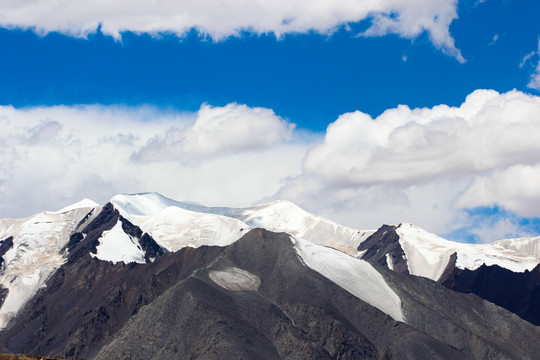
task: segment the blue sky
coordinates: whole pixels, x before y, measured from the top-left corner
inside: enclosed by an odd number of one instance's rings
[[[216,41],[202,39],[199,33],[191,31],[181,39],[174,35],[162,35],[158,39],[147,34],[123,33],[120,40],[104,35],[98,30],[83,39],[52,33],[37,35],[32,30],[0,29],[0,44],[4,54],[0,60],[0,100],[3,105],[25,106],[71,104],[151,104],[183,110],[197,110],[203,102],[219,105],[235,102],[274,109],[276,113],[306,128],[322,130],[340,114],[358,109],[375,116],[400,104],[416,107],[432,106],[440,104],[459,105],[474,89],[485,88],[505,92],[515,88],[529,92],[535,91],[527,87],[534,63],[518,67],[524,56],[537,48],[538,41],[540,4],[536,1],[515,2],[492,0],[474,6],[472,1],[460,2],[458,8],[459,18],[452,23],[450,30],[466,60],[463,64],[437,50],[424,33],[411,40],[392,34],[380,37],[355,37],[369,24],[369,19],[350,25],[351,31],[339,26],[334,34],[287,34],[278,40],[274,34],[261,35],[249,33]]]
[[[539,234],[540,207],[528,204],[540,198],[536,189],[510,197],[501,185],[510,175],[528,171],[534,179],[540,171],[534,138],[518,151],[510,144],[524,128],[534,137],[540,117],[537,106],[540,89],[540,2],[532,0],[438,1],[396,5],[386,0],[380,9],[345,1],[292,2],[298,6],[285,11],[282,3],[264,10],[255,6],[243,12],[241,2],[228,0],[220,11],[212,11],[212,0],[203,0],[201,7],[179,6],[178,15],[166,7],[126,9],[123,1],[105,8],[83,1],[56,9],[63,2],[37,0],[27,6],[11,4],[0,6],[0,103],[3,107],[5,132],[0,142],[5,149],[0,168],[0,216],[23,216],[88,196],[101,203],[117,192],[158,191],[175,198],[211,204],[241,206],[278,197],[290,199],[309,210],[355,227],[374,227],[385,222],[411,221],[433,232],[468,241],[484,241],[501,237]],[[456,162],[453,155],[468,147],[467,136],[450,133],[451,145],[433,135],[435,127],[428,125],[442,117],[464,118],[483,141],[502,132],[506,138],[476,160],[429,172],[421,166]],[[367,130],[361,126],[365,114],[373,122],[393,124],[395,134],[420,124],[425,148],[392,146],[390,142],[372,144],[362,136],[379,137],[387,129]],[[524,109],[514,98],[533,104],[510,130],[501,124],[508,116],[482,134],[480,115],[500,105],[498,113],[512,114],[512,105]],[[440,105],[460,109],[479,88],[496,91],[473,97],[484,106],[474,116],[465,111],[457,115],[440,110]],[[108,150],[120,155],[115,166],[96,148],[113,137],[117,143]],[[339,126],[348,123],[348,113],[357,138],[333,140]],[[253,135],[253,141],[227,139],[220,119],[231,119],[223,125],[237,134]],[[170,181],[131,173],[136,167],[140,173],[169,171]],[[64,147],[74,139],[93,150],[84,158],[82,150]],[[401,159],[400,165],[371,175],[378,162],[394,163]],[[209,133],[216,137],[216,145],[189,138]],[[325,161],[343,166],[324,174]],[[181,190],[170,184],[179,180],[191,185]],[[85,134],[77,132],[79,121],[90,127]],[[405,142],[415,140],[417,132],[404,133]],[[399,121],[379,118],[391,111]],[[237,174],[250,171],[248,184]],[[429,115],[413,113],[420,108],[430,109]],[[123,125],[104,125],[98,117]],[[36,164],[46,164],[49,170],[36,171]],[[399,110],[399,105],[406,105],[412,115]],[[312,10],[317,4],[326,9],[322,13]],[[93,141],[80,139],[86,134],[93,134]],[[435,155],[435,162],[417,162]],[[457,120],[444,131],[455,131]],[[479,163],[490,157],[496,158],[487,165]],[[34,182],[29,180],[34,170],[39,174]],[[70,180],[59,180],[60,174],[67,174]],[[501,229],[492,235],[486,229]],[[241,164],[252,165],[243,172]],[[449,194],[436,197],[443,190]]]

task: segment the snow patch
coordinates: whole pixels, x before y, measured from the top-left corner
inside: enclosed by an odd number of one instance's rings
[[[257,291],[261,283],[260,279],[255,275],[247,271],[234,267],[229,267],[221,271],[214,270],[210,271],[209,274],[210,279],[220,286],[226,289],[233,291]]]
[[[388,252],[386,255],[386,262],[389,269],[393,271],[394,269],[394,267],[393,260],[390,254]]]
[[[389,315],[394,319],[398,321],[405,321],[401,306],[401,300],[385,281],[382,275],[378,272],[367,262],[345,254],[333,249],[315,244],[306,240],[295,237],[290,237],[302,262],[315,271],[327,278],[353,295]]]
[[[91,254],[91,256],[96,257],[101,260],[113,262],[114,263],[122,261],[127,264],[131,262],[142,263],[142,264],[146,263],[145,258],[145,254],[140,245],[137,238],[134,238],[130,236],[123,231],[121,221],[117,221],[115,225],[111,230],[105,231],[103,233],[99,240],[99,244],[96,248],[96,254]]]

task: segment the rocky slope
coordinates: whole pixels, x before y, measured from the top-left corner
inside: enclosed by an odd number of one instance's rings
[[[489,244],[462,244],[448,241],[409,224],[401,224],[397,226],[383,226],[358,247],[362,259],[375,262],[397,272],[426,277],[439,282],[448,288],[465,293],[472,293],[509,310],[535,325],[540,325],[540,237],[502,240]]]

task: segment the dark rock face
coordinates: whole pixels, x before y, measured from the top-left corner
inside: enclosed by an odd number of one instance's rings
[[[11,236],[7,238],[0,242],[0,269],[3,270],[5,265],[3,257],[6,253],[8,251],[13,247],[13,236]]]
[[[8,289],[2,286],[0,286],[0,306],[3,305],[4,302],[8,294]]]
[[[4,270],[5,268],[5,263],[3,257],[7,251],[9,251],[13,246],[13,237],[11,236],[2,241],[0,244],[0,272]],[[0,286],[0,306],[2,306],[5,300],[8,293],[8,289],[2,286]]]
[[[142,230],[138,226],[134,225],[122,216],[119,216],[119,220],[120,220],[122,224],[122,228],[126,234],[139,239],[139,243],[142,249],[145,253],[145,260],[147,263],[160,256],[167,252],[167,251],[159,246],[151,236],[145,233],[143,234]]]
[[[199,267],[203,266],[220,252],[220,248],[202,248],[197,250],[186,248],[176,253],[163,255],[159,261],[149,264],[113,264],[88,257],[83,261],[64,264],[48,282],[48,286],[29,302],[14,324],[1,336],[2,343],[8,350],[14,352],[40,354],[64,358],[89,358],[114,334],[121,329],[127,320],[139,311],[141,307],[150,303],[167,289]]]
[[[397,226],[384,225],[358,246],[358,251],[366,251],[363,256],[362,259],[382,265],[388,266],[387,253],[392,260],[393,270],[400,273],[409,273],[405,254],[399,242],[399,236],[396,232]]]
[[[105,231],[111,230],[117,222],[120,216],[118,212],[111,203],[107,203],[102,209],[100,213],[87,225],[81,230],[80,235],[76,233],[72,235],[67,245],[65,250],[69,251],[68,263],[77,261],[77,259],[87,257],[89,253],[96,253],[96,249],[99,244],[99,239]],[[81,222],[78,227],[84,224]]]
[[[424,333],[461,351],[464,358],[483,359],[536,359],[540,346],[537,341],[531,340],[537,338],[540,333],[540,329],[524,321],[517,316],[500,307],[480,298],[473,294],[463,294],[449,290],[438,283],[426,278],[396,273],[384,268],[380,268],[382,273],[401,298],[407,324]]]
[[[96,359],[168,359],[172,358],[209,359],[232,358],[297,359],[534,359],[540,349],[540,345],[530,340],[540,336],[540,330],[502,309],[474,296],[455,293],[430,280],[397,273],[381,268],[385,277],[403,299],[403,306],[408,325],[397,321],[355,297],[316,272],[304,266],[297,255],[288,236],[257,229],[248,233],[239,241],[227,247],[209,267],[198,269],[193,274],[169,289],[149,306],[142,308],[98,355]],[[212,281],[211,273],[232,267],[242,269],[257,277],[261,283],[257,290],[229,290]]]
[[[516,273],[496,265],[492,266],[486,266],[485,264],[476,270],[460,269],[455,268],[450,272],[444,275],[440,281],[443,285],[451,289],[464,293],[472,293],[512,312],[535,325],[540,326],[540,264],[531,271],[526,271],[523,273]]]
[[[142,240],[145,236],[140,229],[121,217],[113,207],[106,206],[91,222],[70,238],[68,261],[48,280],[47,285],[25,307],[8,329],[0,333],[0,351],[26,353],[73,359],[403,359],[535,359],[540,352],[540,344],[532,339],[540,339],[540,329],[499,307],[470,294],[460,294],[430,280],[389,270],[386,263],[373,263],[389,285],[400,296],[406,323],[400,322],[361,300],[305,265],[299,257],[289,235],[256,228],[228,247],[185,248],[175,253],[156,252],[155,261],[145,264],[110,263],[91,257],[102,233],[121,221],[125,232]],[[216,280],[215,274],[239,269],[258,281],[246,288],[227,287],[228,277],[223,284]],[[396,246],[390,230],[380,236],[388,247]],[[153,246],[149,235],[148,250]]]
[[[267,359],[290,358],[317,359],[355,359],[359,358],[372,359],[380,358],[377,348],[339,309],[339,303],[334,300],[343,297],[350,299],[354,297],[303,265],[295,253],[288,235],[270,233],[263,230],[253,230],[236,243],[226,248],[210,268],[202,268],[170,289],[150,306],[142,309],[126,326],[115,339],[100,352],[97,359],[145,359],[151,357],[155,359],[185,358],[198,359],[248,358]],[[258,291],[232,291],[224,288],[212,281],[208,274],[212,271],[226,269],[230,267],[238,267],[256,276],[262,281]],[[399,324],[365,303],[353,301],[352,306],[359,313],[378,317],[384,332],[389,333]],[[150,334],[153,342],[143,341]]]
[[[64,249],[64,251],[71,252],[79,242],[83,239],[84,239],[85,234],[84,234],[80,232],[76,232],[71,235],[69,240],[67,244]]]

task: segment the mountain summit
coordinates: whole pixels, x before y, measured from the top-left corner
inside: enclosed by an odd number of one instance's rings
[[[76,359],[161,359],[182,358],[203,359],[244,358],[271,359],[307,358],[328,359],[535,359],[540,352],[540,273],[540,238],[511,239],[480,245],[453,243],[409,224],[385,225],[376,231],[352,229],[311,214],[284,200],[247,208],[213,208],[169,199],[154,193],[115,196],[104,206],[85,200],[56,212],[43,212],[24,219],[0,219],[0,255],[3,261],[0,276],[0,351]]]

